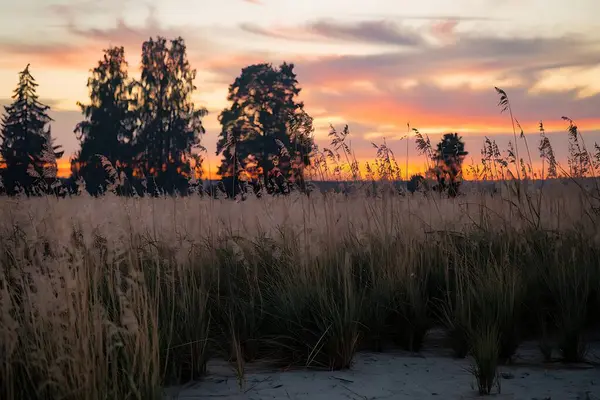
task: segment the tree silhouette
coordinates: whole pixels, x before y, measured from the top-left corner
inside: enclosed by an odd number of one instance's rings
[[[465,151],[465,145],[461,137],[456,133],[446,133],[438,143],[432,159],[437,163],[430,172],[435,178],[438,184],[438,189],[440,192],[447,191],[450,197],[454,197],[458,194],[460,185],[462,181],[462,164],[466,155],[469,153]]]
[[[72,161],[72,169],[74,177],[81,177],[85,180],[87,191],[94,196],[104,192],[111,176],[103,164],[100,156],[105,157],[119,175],[124,174],[131,181],[133,169],[133,148],[132,143],[135,127],[135,115],[132,105],[133,100],[131,95],[132,83],[129,79],[127,69],[128,65],[125,59],[125,52],[123,47],[112,47],[104,51],[103,59],[99,61],[97,67],[93,69],[87,85],[90,93],[90,104],[77,103],[86,119],[78,124],[74,131],[81,144],[81,148]]]
[[[264,63],[252,65],[242,69],[241,74],[229,88],[228,99],[231,103],[230,107],[222,111],[219,118],[222,128],[218,142],[216,154],[223,156],[219,171],[220,176],[233,178],[233,187],[237,187],[236,181],[243,171],[254,182],[261,176],[269,192],[284,190],[284,181],[292,178],[302,186],[304,181],[301,170],[311,161],[309,157],[313,144],[312,134],[313,130],[312,119],[305,111],[303,103],[296,100],[300,91],[293,64],[282,63],[279,68],[273,68],[271,64]]]
[[[139,173],[147,179],[149,193],[163,192],[170,194],[186,194],[189,189],[189,181],[199,169],[200,157],[192,151],[200,148],[200,135],[205,132],[201,120],[207,113],[206,108],[196,108],[190,98],[196,88],[193,83],[197,71],[189,67],[184,40],[180,37],[170,41],[169,47],[165,38],[159,37],[155,40],[151,38],[143,44],[142,55],[142,70],[141,79],[138,85],[138,113],[140,128],[136,139],[137,155],[139,162]],[[195,163],[196,169],[192,168],[192,159]]]
[[[14,194],[18,192],[20,186],[27,195],[43,194],[56,190],[59,183],[56,177],[57,173],[57,161],[63,154],[59,146],[55,146],[49,125],[52,120],[47,114],[50,107],[39,102],[36,90],[38,85],[29,70],[29,63],[24,70],[19,73],[19,81],[12,97],[14,102],[5,108],[5,114],[2,119],[0,135],[2,142],[0,149],[0,154],[5,164],[2,174],[5,188],[8,194]]]
[[[412,175],[407,183],[407,188],[408,192],[413,193],[417,192],[423,185],[425,180],[426,179],[422,176],[417,174],[416,175]]]

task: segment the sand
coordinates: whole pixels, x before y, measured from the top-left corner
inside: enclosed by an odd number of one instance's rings
[[[210,361],[208,376],[199,382],[181,387],[167,389],[167,398],[185,400],[216,399],[299,399],[330,400],[437,399],[444,400],[480,398],[474,377],[468,371],[472,362],[469,358],[461,360],[453,359],[447,349],[428,343],[428,347],[418,354],[413,354],[396,350],[379,353],[362,352],[357,354],[352,369],[344,371],[323,371],[301,370],[288,371],[276,370],[257,365],[248,365],[243,388],[240,388],[232,368],[226,362]],[[600,351],[600,342],[590,346],[589,358],[592,364],[566,365],[557,362],[543,364],[536,342],[521,345],[512,365],[500,367],[500,395],[497,388],[491,398],[497,399],[534,400],[600,400],[600,369],[598,365]]]

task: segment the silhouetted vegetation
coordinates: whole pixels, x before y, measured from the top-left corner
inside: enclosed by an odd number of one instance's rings
[[[446,193],[450,197],[456,197],[459,193],[459,189],[462,182],[462,166],[464,159],[467,154],[463,140],[457,133],[448,133],[443,136],[434,151],[428,136],[423,136],[417,129],[413,129],[415,133],[417,151],[426,156],[430,165],[428,170],[426,176],[437,182],[433,189],[441,193]]]
[[[443,192],[447,192],[450,197],[454,197],[458,195],[460,185],[462,181],[462,164],[464,159],[467,154],[464,143],[457,133],[449,133],[444,135],[438,144],[434,154],[434,160],[436,164],[430,172],[436,179],[438,187],[438,191]]]
[[[38,85],[31,74],[28,66],[19,75],[19,83],[13,94],[13,103],[5,108],[5,113],[2,119],[0,154],[5,165],[1,172],[4,188],[8,194],[24,193],[28,195],[37,195],[50,194],[56,190],[57,161],[63,154],[59,146],[54,145],[49,124],[53,120],[47,115],[50,107],[39,102],[36,90]]]
[[[39,103],[34,89],[37,85],[29,73],[29,65],[19,76],[19,85],[13,97],[15,102],[6,108],[2,128],[2,179],[5,192],[12,195],[41,193],[74,194],[84,189],[94,196],[110,192],[122,195],[145,195],[207,193],[229,197],[269,194],[288,194],[294,188],[310,193],[310,179],[352,181],[352,185],[344,185],[343,192],[354,191],[363,177],[359,165],[346,138],[351,134],[347,125],[339,133],[332,125],[330,133],[330,147],[321,150],[314,144],[312,119],[298,99],[301,90],[292,64],[284,63],[277,67],[265,63],[247,66],[229,87],[228,101],[232,104],[219,115],[221,126],[216,152],[223,156],[218,171],[223,183],[206,190],[202,188],[202,119],[207,113],[206,107],[196,107],[190,99],[196,89],[193,82],[196,73],[187,60],[185,43],[181,37],[171,40],[159,36],[148,40],[142,45],[141,80],[129,79],[124,47],[112,47],[106,50],[88,80],[89,104],[79,103],[84,119],[74,129],[81,146],[71,159],[72,174],[67,187],[62,188],[56,177],[56,159],[63,156],[60,146],[54,146],[50,131],[49,107]],[[470,167],[476,179],[512,180],[509,190],[520,192],[520,179],[581,178],[592,176],[600,161],[600,146],[596,143],[590,152],[575,122],[567,117],[569,140],[568,171],[559,166],[541,121],[539,151],[542,162],[542,173],[534,172],[531,153],[520,123],[514,116],[507,93],[496,87],[501,111],[510,113],[515,140],[510,142],[505,155],[489,137],[484,141],[480,165]],[[452,197],[459,195],[463,174],[463,161],[468,154],[459,133],[446,133],[434,148],[429,139],[413,127],[418,151],[426,156],[430,165],[423,178],[414,177],[400,185],[403,180],[400,167],[388,143],[373,144],[377,152],[374,162],[365,164],[366,178],[375,181],[393,183],[386,190],[396,193],[434,190]],[[519,156],[519,138],[523,141],[527,154],[527,161]]]
[[[423,186],[425,179],[423,176],[419,175],[412,175],[408,183],[407,184],[407,189],[410,193],[414,193],[418,191]]]
[[[106,193],[108,183],[114,184],[107,170],[108,166],[103,161],[102,156],[107,160],[114,169],[118,177],[129,183],[133,177],[134,161],[134,137],[136,129],[136,119],[135,106],[132,92],[133,88],[133,81],[128,78],[128,65],[125,59],[125,52],[123,47],[113,47],[106,50],[103,58],[92,71],[92,75],[87,82],[90,94],[90,104],[77,103],[86,119],[76,126],[75,131],[81,147],[72,160],[72,174],[75,179],[82,178],[89,193],[95,195]],[[119,193],[124,188],[118,187]]]
[[[71,160],[72,180],[76,181],[92,195],[100,195],[108,191],[123,195],[142,194],[174,194],[185,195],[194,190],[201,175],[200,136],[205,132],[201,121],[208,111],[191,103],[191,97],[196,88],[193,83],[196,73],[187,60],[185,43],[181,37],[170,41],[160,37],[144,42],[142,50],[141,81],[129,79],[124,47],[108,48],[87,82],[90,95],[90,104],[79,103],[84,119],[74,129],[81,146]],[[33,194],[33,183],[39,191],[40,176],[44,176],[44,182],[51,187],[56,181],[56,158],[63,156],[55,147],[51,155],[44,146],[46,142],[51,143],[50,130],[46,127],[51,121],[47,114],[48,107],[39,103],[35,94],[35,83],[27,69],[20,76],[19,87],[15,93],[15,103],[7,108],[3,123],[3,158],[7,166],[2,174],[9,194],[17,193],[15,187],[22,187],[27,195]]]
[[[310,164],[310,156],[313,145],[312,135],[313,131],[312,118],[305,112],[303,103],[296,100],[300,92],[292,64],[283,63],[279,68],[274,68],[269,64],[259,64],[245,67],[229,89],[228,99],[231,103],[230,107],[222,111],[219,118],[222,128],[217,145],[217,155],[222,154],[223,158],[218,172],[221,176],[233,178],[225,186],[237,187],[237,180],[249,181],[254,187],[260,185],[261,177],[268,193],[287,192],[286,181],[297,182],[301,189],[305,190],[303,172],[305,166]]]
[[[187,195],[189,188],[189,180],[198,178],[200,172],[200,156],[192,151],[200,149],[200,135],[204,133],[202,119],[207,113],[206,108],[197,108],[190,99],[196,88],[193,83],[197,71],[191,68],[187,59],[185,43],[181,37],[171,41],[169,46],[165,38],[160,37],[156,40],[150,39],[143,44],[142,57],[142,71],[141,80],[136,84],[138,91],[137,108],[139,123],[139,131],[135,139],[137,161],[136,165],[141,177],[146,179],[148,192],[153,194],[166,193]],[[190,165],[193,159],[194,166]]]

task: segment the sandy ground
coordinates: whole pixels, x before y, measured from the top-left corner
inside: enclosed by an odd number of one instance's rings
[[[448,350],[429,341],[428,346],[419,354],[396,351],[381,353],[359,353],[351,370],[327,372],[305,370],[285,371],[269,370],[257,365],[247,367],[244,387],[240,389],[233,370],[227,363],[214,361],[209,364],[209,375],[203,380],[192,385],[168,389],[166,398],[182,400],[195,400],[221,398],[226,399],[322,399],[326,400],[441,399],[471,399],[480,397],[477,392],[475,380],[468,370],[471,365],[471,359],[457,360],[452,358]],[[537,400],[600,400],[600,367],[586,364],[567,366],[559,363],[543,364],[536,343],[525,343],[519,350],[513,365],[500,367],[500,394],[494,394],[492,398],[500,399]],[[590,348],[589,359],[597,362],[600,355],[600,343],[595,343]]]

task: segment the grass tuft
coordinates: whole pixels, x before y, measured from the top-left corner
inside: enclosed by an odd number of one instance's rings
[[[495,385],[500,393],[500,384],[499,375],[497,370],[498,366],[498,356],[500,349],[500,335],[496,326],[490,325],[482,327],[478,328],[473,333],[473,343],[472,352],[474,364],[471,368],[471,372],[476,379],[479,393],[481,395],[490,395]]]

